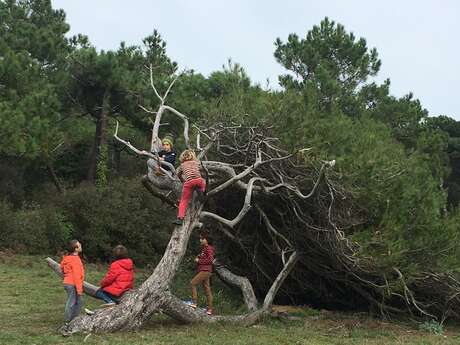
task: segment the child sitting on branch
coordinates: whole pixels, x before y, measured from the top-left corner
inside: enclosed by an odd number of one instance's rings
[[[134,268],[133,261],[129,258],[127,249],[122,245],[117,245],[113,250],[113,255],[115,259],[111,264],[108,271],[99,284],[101,288],[97,290],[95,297],[100,299],[107,303],[105,306],[111,306],[116,304],[121,296],[127,291],[133,288],[134,276]]]
[[[173,142],[171,137],[167,136],[162,139],[162,150],[158,152],[158,160],[156,169],[155,173],[158,175],[164,175],[164,172],[160,168],[160,167],[168,173],[172,174],[172,167],[173,169],[176,161],[176,153],[173,147]],[[170,164],[162,164],[162,162],[166,162]]]

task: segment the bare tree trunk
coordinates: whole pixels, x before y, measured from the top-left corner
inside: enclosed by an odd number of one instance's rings
[[[77,332],[108,332],[123,329],[137,329],[156,311],[168,304],[170,299],[169,290],[170,284],[174,277],[185,253],[189,239],[193,229],[197,224],[202,205],[197,205],[192,203],[189,207],[183,226],[176,226],[173,232],[163,257],[150,277],[137,289],[124,295],[118,305],[106,310],[99,310],[94,315],[90,316],[83,315],[73,320],[68,328],[63,330],[63,332],[69,334]]]
[[[101,158],[101,153],[104,145],[106,145],[106,135],[108,115],[110,108],[110,90],[107,89],[104,94],[103,98],[102,107],[96,120],[96,130],[94,144],[91,153],[90,163],[87,176],[87,180],[94,183],[96,178],[96,172],[97,166]]]
[[[53,166],[51,162],[49,161],[46,162],[46,167],[47,171],[57,190],[60,194],[63,194],[65,190],[64,189],[61,184],[56,174]]]
[[[241,291],[248,310],[247,314],[227,316],[210,316],[200,310],[194,310],[170,292],[170,285],[184,256],[193,229],[200,227],[204,221],[221,223],[222,232],[232,240],[236,240],[238,233],[235,229],[250,211],[256,201],[252,201],[253,195],[272,197],[278,193],[303,200],[309,199],[315,192],[327,165],[331,166],[331,162],[325,162],[315,184],[310,193],[305,195],[297,186],[297,182],[284,169],[284,165],[293,155],[274,147],[272,139],[256,133],[254,127],[247,128],[251,139],[247,145],[242,148],[236,131],[242,126],[233,126],[227,127],[218,125],[207,130],[198,129],[197,144],[201,166],[207,172],[207,198],[219,196],[227,192],[245,195],[241,209],[233,219],[227,219],[216,213],[208,211],[202,211],[204,194],[198,202],[195,194],[189,205],[183,224],[174,228],[168,245],[162,258],[149,278],[138,288],[124,294],[119,305],[103,310],[98,310],[91,316],[81,315],[62,328],[62,333],[66,335],[78,332],[106,332],[138,329],[155,312],[160,310],[170,316],[185,323],[226,321],[249,325],[259,320],[261,316],[267,313],[279,289],[294,267],[299,258],[296,250],[287,238],[276,229],[265,214],[267,227],[276,242],[282,267],[269,289],[261,306],[259,306],[251,284],[248,279],[234,274],[218,262],[214,265],[217,275],[227,283],[237,286]],[[159,160],[158,151],[161,145],[158,134],[162,115],[168,112],[182,119],[184,123],[184,139],[187,148],[191,147],[188,134],[189,126],[187,117],[173,108],[165,105],[165,99],[175,80],[171,84],[162,98],[153,84],[152,71],[151,67],[151,85],[161,104],[156,114],[152,132],[151,146],[149,150],[139,150],[127,141],[118,137],[118,123],[113,137],[139,155],[147,157],[148,173],[142,180],[143,185],[154,195],[171,205],[181,196],[182,184],[175,173],[174,166]],[[101,148],[105,143],[105,134],[109,100],[108,90],[105,95],[100,119],[98,119],[94,153],[90,173],[93,180]],[[217,147],[217,153],[227,157],[240,156],[237,162],[206,161],[206,155],[213,145]],[[203,149],[200,144],[200,134],[209,141]],[[84,290],[93,295],[95,287],[86,285]],[[234,201],[224,206],[234,211],[235,205]],[[59,274],[60,270],[54,265],[53,269]],[[230,138],[230,146],[224,142]],[[287,261],[286,253],[291,253]]]
[[[115,173],[119,174],[121,166],[121,151],[120,147],[121,145],[115,140],[113,140],[113,142],[111,154],[111,167]]]
[[[63,273],[62,273],[60,265],[56,262],[50,258],[46,258],[45,260],[50,268],[60,277],[63,277]],[[85,293],[93,297],[95,296],[96,292],[96,291],[100,288],[96,286],[85,281],[83,285],[83,289]]]

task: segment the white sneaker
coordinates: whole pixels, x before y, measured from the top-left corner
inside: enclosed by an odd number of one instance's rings
[[[95,313],[95,312],[89,309],[85,308],[84,310],[87,315],[94,315]]]
[[[99,308],[103,308],[115,306],[117,304],[114,302],[108,302],[110,303],[105,303],[99,306]]]

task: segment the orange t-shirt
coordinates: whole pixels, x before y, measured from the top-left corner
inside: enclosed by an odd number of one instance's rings
[[[64,276],[63,283],[75,286],[78,294],[81,295],[83,294],[84,269],[80,256],[76,255],[67,255],[63,257],[60,265]]]

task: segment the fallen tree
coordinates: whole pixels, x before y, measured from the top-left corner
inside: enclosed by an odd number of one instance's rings
[[[310,292],[319,294],[323,300],[373,310],[384,315],[409,312],[430,317],[458,317],[460,283],[452,276],[426,272],[408,282],[398,267],[383,267],[373,258],[360,255],[358,244],[347,239],[346,231],[364,222],[366,215],[351,193],[341,186],[333,170],[336,161],[319,161],[309,154],[310,148],[288,153],[280,147],[278,139],[272,135],[271,127],[264,124],[256,125],[213,123],[192,128],[196,135],[196,150],[207,179],[207,199],[204,204],[194,197],[188,208],[183,224],[175,227],[163,256],[151,275],[141,286],[125,295],[116,307],[98,311],[92,316],[82,315],[75,319],[62,332],[66,334],[81,332],[107,332],[137,329],[155,312],[161,311],[175,319],[186,323],[226,321],[249,325],[258,321],[262,315],[266,314],[278,293],[288,297]],[[248,310],[245,314],[211,316],[191,308],[170,292],[170,285],[182,261],[192,232],[204,225],[213,229],[213,234],[223,242],[221,259],[231,268],[252,267],[244,273],[249,279],[236,275],[220,263],[215,265],[217,274],[225,281],[240,288]],[[161,97],[152,82],[151,87],[161,103],[155,114],[150,150],[140,150],[118,135],[118,123],[114,138],[139,155],[147,158],[148,173],[141,181],[150,192],[173,207],[181,193],[181,184],[177,177],[162,168],[166,163],[157,159],[161,144],[159,137],[160,124],[163,114],[169,113],[182,119],[184,123],[184,139],[186,147],[192,147],[187,116],[165,104],[165,100],[175,81]]]

